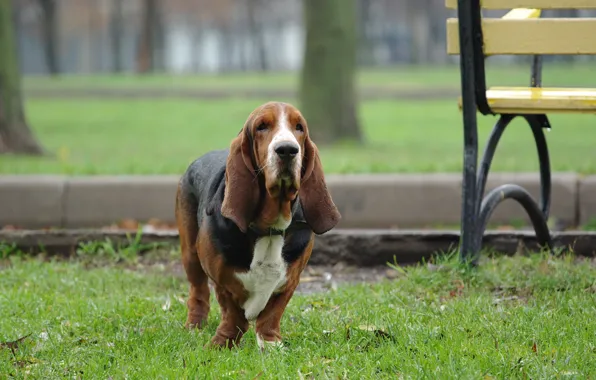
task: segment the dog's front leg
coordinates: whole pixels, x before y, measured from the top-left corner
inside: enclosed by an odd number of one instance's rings
[[[281,344],[282,338],[280,328],[280,323],[284,312],[294,292],[295,287],[289,289],[287,288],[281,293],[273,295],[268,302],[265,308],[259,315],[256,320],[256,324],[255,329],[256,331],[257,343],[262,350],[266,344]]]
[[[217,284],[215,288],[217,298],[221,311],[221,320],[214,336],[208,346],[215,347],[231,348],[239,343],[242,337],[249,327],[249,323],[246,318],[243,311],[238,305],[232,294]]]

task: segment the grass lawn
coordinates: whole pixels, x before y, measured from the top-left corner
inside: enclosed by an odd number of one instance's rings
[[[91,261],[50,261],[11,257],[0,262],[0,374],[22,378],[254,378],[267,379],[326,378],[596,378],[596,302],[595,261],[567,257],[557,258],[538,255],[484,259],[478,271],[465,271],[451,261],[400,269],[398,278],[378,283],[347,286],[331,292],[294,296],[283,320],[284,348],[258,352],[253,329],[249,331],[238,349],[219,352],[202,348],[216,330],[220,310],[215,301],[206,330],[189,332],[183,329],[187,283],[183,277],[153,268],[135,269],[135,258],[130,256],[125,264],[90,265]],[[6,343],[26,336],[17,346]]]
[[[63,174],[181,174],[193,159],[209,150],[227,147],[231,139],[237,135],[250,111],[268,99],[192,100],[86,100],[53,100],[31,99],[27,101],[28,119],[44,146],[53,153],[53,157],[31,158],[0,156],[0,174],[21,174],[40,173]],[[321,149],[323,163],[328,173],[391,172],[459,172],[462,166],[462,117],[455,99],[428,101],[366,101],[360,104],[362,124],[367,143],[364,147],[342,144]],[[591,115],[552,115],[553,129],[547,133],[553,170],[596,173],[596,155],[593,148],[596,138],[595,117]],[[499,171],[535,171],[539,167],[530,128],[522,120],[513,123],[505,134],[496,154],[493,169]],[[496,118],[479,116],[479,128],[482,147]]]
[[[33,76],[26,77],[24,81],[25,89],[72,88],[156,88],[228,89],[243,88],[296,89],[299,82],[299,71],[289,72],[257,73],[230,73],[214,75],[157,75],[141,76],[132,74],[124,75],[63,76],[56,78]],[[460,84],[459,65],[453,64],[446,66],[402,66],[373,69],[361,69],[358,74],[357,83],[362,87],[371,86],[398,89],[444,87],[458,89]],[[596,83],[596,74],[593,63],[578,63],[573,65],[552,63],[545,63],[543,71],[543,86],[595,87]],[[489,85],[510,85],[527,86],[529,82],[530,65],[493,64],[489,61],[487,68],[487,80]]]

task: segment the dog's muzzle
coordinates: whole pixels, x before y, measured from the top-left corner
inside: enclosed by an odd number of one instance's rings
[[[289,142],[284,142],[277,145],[274,150],[281,162],[284,167],[287,168],[293,163],[296,158],[299,151],[299,147],[297,144]]]

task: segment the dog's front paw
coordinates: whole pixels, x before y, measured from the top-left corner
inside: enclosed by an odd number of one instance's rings
[[[239,344],[239,339],[231,338],[224,337],[220,335],[214,335],[210,342],[205,345],[205,348],[210,349],[231,349]]]
[[[284,348],[284,345],[282,341],[280,336],[270,337],[264,337],[260,335],[262,334],[257,333],[256,336],[257,344],[260,350],[263,351],[268,347],[279,349],[280,349]]]
[[[207,319],[208,319],[206,315],[200,315],[192,314],[188,313],[187,320],[185,324],[185,328],[190,329],[191,329],[195,328],[200,329],[206,326],[207,324]]]

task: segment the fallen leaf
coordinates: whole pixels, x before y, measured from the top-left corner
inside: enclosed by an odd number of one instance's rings
[[[75,342],[78,344],[84,344],[88,342],[88,340],[86,338],[82,337],[80,338]]]
[[[13,355],[17,354],[15,352],[18,348],[20,343],[22,342],[31,335],[31,333],[29,334],[24,336],[14,341],[6,342],[0,342],[0,349],[5,348],[6,348],[10,349]]]
[[[452,298],[462,295],[465,287],[465,286],[463,282],[464,281],[459,280],[455,281],[456,288],[454,289],[449,292],[449,297]]]
[[[536,342],[533,342],[532,349],[533,352],[536,353],[537,353],[537,346]]]
[[[253,376],[253,380],[258,378],[262,376],[263,375],[263,371],[259,372],[254,378]]]
[[[147,221],[147,225],[151,225],[152,227],[159,228],[163,223],[157,218],[151,218]]]
[[[121,229],[130,230],[137,230],[139,226],[139,222],[133,219],[123,219],[118,223],[118,227]]]
[[[29,358],[25,358],[20,360],[14,360],[12,364],[18,367],[23,368],[27,366],[37,364],[42,363],[42,361],[33,357]]]
[[[385,272],[385,277],[387,277],[389,279],[394,279],[399,277],[401,273],[393,269],[387,269]]]

